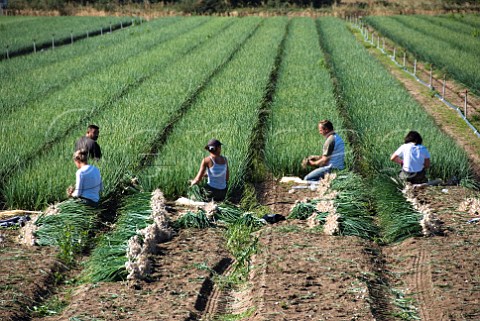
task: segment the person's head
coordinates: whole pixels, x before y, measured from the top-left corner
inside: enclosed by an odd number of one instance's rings
[[[415,143],[413,144],[418,145],[422,144],[422,140],[423,141],[421,136],[418,132],[414,131],[411,131],[406,135],[404,140],[405,144],[410,143]]]
[[[73,155],[73,159],[77,167],[77,168],[81,168],[83,165],[88,164],[88,151],[84,149],[82,149],[75,151],[75,153]]]
[[[86,136],[96,141],[98,139],[99,135],[99,127],[95,125],[92,124],[87,127],[87,131]]]
[[[334,130],[333,124],[328,120],[323,120],[318,123],[318,129],[320,133],[321,134],[325,136],[327,134]]]
[[[219,155],[221,151],[221,147],[222,143],[216,139],[210,139],[205,147],[206,150],[213,154],[218,155]]]

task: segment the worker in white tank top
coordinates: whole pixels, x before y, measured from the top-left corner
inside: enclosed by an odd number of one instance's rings
[[[216,139],[211,139],[205,147],[206,150],[209,151],[209,156],[203,159],[198,173],[191,183],[192,186],[199,183],[206,175],[208,179],[207,182],[208,197],[216,201],[222,201],[225,199],[228,187],[229,173],[227,158],[221,155],[221,149],[222,143]]]

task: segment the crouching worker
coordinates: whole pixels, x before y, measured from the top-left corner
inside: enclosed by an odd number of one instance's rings
[[[226,198],[228,179],[229,181],[229,171],[227,158],[221,155],[221,142],[215,139],[211,139],[205,147],[205,149],[209,152],[209,156],[203,159],[198,173],[191,183],[191,186],[198,184],[206,175],[208,179],[206,188],[208,193],[207,197],[216,201],[222,201]]]
[[[391,156],[392,161],[402,166],[402,170],[399,175],[400,178],[414,184],[427,183],[426,173],[426,169],[430,167],[430,155],[426,147],[422,145],[422,137],[417,131],[410,131],[406,136],[404,140],[404,144],[399,147]]]
[[[345,154],[345,149],[343,140],[339,135],[335,133],[333,125],[329,120],[324,120],[319,122],[318,127],[319,133],[326,138],[321,156],[309,156],[306,161],[307,165],[318,167],[305,176],[304,180],[309,181],[317,181],[321,179],[328,173],[335,169],[341,170],[345,168],[344,162]]]
[[[84,149],[74,152],[73,159],[77,168],[75,188],[70,187],[66,190],[69,197],[72,197],[85,204],[97,208],[100,197],[100,193],[103,186],[99,169],[92,165],[88,165],[88,151]]]

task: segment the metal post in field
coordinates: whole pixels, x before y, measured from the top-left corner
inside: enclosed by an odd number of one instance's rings
[[[378,36],[377,41],[377,48],[380,48],[380,36]]]
[[[467,117],[467,111],[468,97],[467,99],[468,95],[468,90],[465,90],[465,94],[464,107],[464,115],[466,119]]]
[[[71,44],[75,43],[74,42],[73,35],[73,31],[71,31]]]
[[[444,76],[442,90],[442,96],[443,100],[445,98],[446,86],[446,73]]]
[[[36,52],[36,43],[34,38],[33,40],[33,48],[35,54]]]
[[[395,62],[396,58],[396,47],[394,47],[393,52],[393,59]]]
[[[110,21],[110,33],[112,33],[112,23]]]
[[[7,44],[6,49],[6,58],[9,59],[10,58],[9,55],[9,47]]]
[[[365,40],[368,41],[368,36],[369,38],[368,33],[368,29],[365,29]]]
[[[417,66],[417,59],[415,59],[414,62],[414,76],[416,76]]]
[[[101,27],[101,34],[103,37],[103,27]]]
[[[429,80],[429,87],[432,88],[433,88],[432,82],[433,78],[433,66],[430,67]]]
[[[406,65],[406,51],[404,51],[403,60],[403,66],[405,69]]]
[[[89,31],[87,29],[86,35],[88,39],[89,37]]]
[[[121,20],[120,23],[121,29],[123,29],[123,22]]]
[[[134,19],[132,17],[131,21],[131,25],[134,26]]]
[[[384,52],[385,50],[385,39],[383,36],[382,41],[383,39],[383,45],[382,45]]]
[[[56,48],[55,47],[54,38],[54,34],[52,34],[52,49]]]

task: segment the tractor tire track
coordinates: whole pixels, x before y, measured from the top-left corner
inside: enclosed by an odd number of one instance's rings
[[[431,321],[444,320],[442,312],[434,307],[434,295],[431,268],[429,263],[430,259],[429,253],[421,246],[411,263],[411,268],[413,275],[413,291],[415,294],[418,303],[420,316],[423,321]]]

